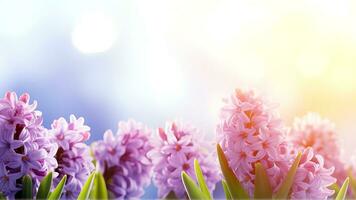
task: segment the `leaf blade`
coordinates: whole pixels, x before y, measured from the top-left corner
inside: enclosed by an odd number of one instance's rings
[[[88,178],[83,187],[77,199],[80,200],[87,200],[89,198],[93,184],[96,173],[94,171]]]
[[[218,143],[217,147],[217,151],[220,165],[228,187],[230,192],[233,199],[249,199],[249,197],[246,191],[245,191],[240,183],[236,177],[234,173],[228,164],[228,162],[222,149],[220,145]]]
[[[350,185],[352,193],[353,198],[356,198],[356,180],[353,176],[352,174],[352,170],[350,169],[348,169],[348,172],[350,180]]]
[[[336,197],[335,200],[344,200],[346,196],[347,191],[349,184],[349,178],[350,177],[346,178]]]
[[[254,182],[255,186],[254,197],[256,199],[271,199],[273,194],[271,185],[270,184],[269,179],[265,170],[261,163],[256,163],[255,166],[255,178]]]
[[[108,199],[108,194],[106,185],[105,180],[103,176],[100,172],[96,172],[95,178],[94,180],[94,184],[91,193],[91,199],[100,199],[105,200],[103,199]]]
[[[39,187],[36,197],[36,199],[47,199],[50,189],[52,185],[52,179],[53,173],[51,172],[45,176],[42,180]]]
[[[288,196],[291,188],[294,181],[294,178],[298,168],[301,159],[301,155],[303,155],[299,152],[291,167],[288,172],[286,177],[281,186],[277,192],[274,198],[277,199],[287,199]]]
[[[23,177],[23,189],[21,193],[21,197],[25,199],[30,199],[34,198],[32,196],[32,180],[30,176],[28,175],[27,175]]]
[[[50,195],[49,194],[48,200],[58,200],[61,196],[64,188],[65,182],[66,184],[67,177],[68,176],[64,175],[60,182],[59,182],[57,186]]]
[[[202,171],[197,159],[195,159],[194,162],[194,166],[195,172],[198,182],[200,188],[203,193],[208,197],[210,198],[208,199],[212,199],[212,197],[207,186],[205,181],[203,175]]]
[[[230,192],[227,184],[225,180],[222,180],[222,184],[226,199],[229,200],[233,200],[233,199]]]
[[[189,199],[193,200],[194,199],[207,199],[207,197],[200,189],[195,183],[192,178],[183,171],[181,175],[183,184],[185,188],[188,195]]]

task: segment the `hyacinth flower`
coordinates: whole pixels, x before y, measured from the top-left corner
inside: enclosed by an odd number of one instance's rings
[[[261,163],[266,170],[273,191],[275,191],[283,180],[289,168],[293,155],[288,149],[288,145],[285,142],[285,129],[281,121],[272,104],[267,102],[253,90],[242,90],[238,89],[230,97],[224,100],[225,104],[221,110],[220,122],[217,128],[218,140],[227,158],[229,164],[244,188],[252,198],[254,191],[254,182],[255,176],[254,167],[256,163]]]
[[[291,166],[284,180],[276,193],[273,193],[269,180],[269,178],[263,166],[259,163],[255,163],[255,189],[253,199],[330,199],[330,197],[335,191],[329,188],[337,180],[330,175],[333,173],[333,168],[325,168],[322,156],[314,154],[313,150],[309,147],[298,154],[295,160]],[[217,145],[217,150],[221,169],[225,178],[222,182],[223,188],[227,199],[249,199],[251,198],[244,189],[229,165],[227,159],[220,146],[221,145]],[[211,193],[210,193],[198,162],[195,159],[194,167],[198,183],[197,183],[188,175],[184,172],[182,172],[182,180],[189,198],[190,199],[212,199]],[[336,200],[345,200],[349,183],[349,178],[347,178],[342,185],[335,197]]]
[[[220,179],[218,169],[215,163],[216,163],[210,150],[210,146],[206,143],[203,142],[203,138],[196,128],[192,127],[189,125],[178,122],[166,122],[166,129],[158,128],[158,140],[155,148],[150,154],[154,164],[154,173],[153,175],[154,183],[158,189],[158,197],[163,198],[172,195],[179,198],[183,198],[186,197],[185,189],[181,177],[181,173],[184,172],[189,176],[194,177],[194,160],[196,159],[200,163],[202,174],[205,178],[207,187],[211,191],[214,189],[215,185]]]
[[[54,156],[57,151],[57,145],[51,143],[47,131],[42,125],[42,113],[36,110],[37,104],[35,100],[31,105],[29,94],[25,93],[18,98],[15,92],[7,92],[4,97],[5,98],[0,99],[0,186],[1,184],[0,191],[3,195],[13,198],[16,192],[20,191],[22,188],[22,183],[21,178],[28,175],[34,184],[36,190],[39,183],[46,175],[57,167],[57,162]]]
[[[58,144],[58,151],[55,156],[58,162],[58,168],[54,169],[58,173],[58,177],[54,181],[55,185],[58,185],[61,179],[65,176],[67,176],[67,180],[64,189],[63,193],[62,198],[67,199],[75,199],[79,194],[84,184],[91,173],[94,169],[93,160],[90,154],[90,147],[83,143],[88,140],[90,136],[90,127],[84,125],[84,119],[80,117],[78,119],[72,114],[68,123],[64,118],[60,118],[52,123],[52,129],[49,131],[52,135],[52,139],[55,144]]]
[[[133,120],[130,120],[126,122],[119,122],[117,134],[113,134],[111,130],[105,131],[103,140],[93,143],[92,148],[99,167],[100,172],[103,174],[109,194],[109,197],[115,199],[139,199],[144,193],[144,188],[150,184],[152,172],[152,163],[150,159],[146,154],[154,148],[150,140],[151,130],[142,124]]]
[[[314,152],[324,157],[325,167],[329,168],[334,167],[335,169],[333,177],[337,178],[339,185],[346,178],[347,174],[345,167],[345,164],[341,161],[341,157],[340,148],[337,141],[336,136],[335,125],[327,119],[322,118],[321,116],[315,113],[309,113],[301,118],[296,118],[294,121],[293,126],[289,134],[289,138],[295,147],[301,150],[309,147],[313,148]]]
[[[219,141],[221,145],[218,148],[219,159],[226,182],[224,188],[230,188],[230,192],[235,191],[234,196],[245,198],[270,198],[274,197],[278,199],[283,198],[302,199],[306,198],[319,199],[326,199],[332,195],[334,191],[327,188],[335,182],[335,180],[332,175],[334,168],[324,167],[323,157],[319,155],[314,155],[312,149],[305,150],[301,153],[297,154],[298,149],[295,148],[293,144],[286,141],[285,130],[273,108],[252,90],[236,90],[235,94],[225,101],[226,105],[222,108],[221,115],[221,122],[218,126]],[[349,186],[347,182],[343,188]],[[339,195],[344,195],[344,191]]]
[[[308,148],[304,149],[294,180],[292,188],[291,197],[293,199],[327,199],[334,194],[334,191],[327,187],[329,187],[337,181],[332,175],[335,167],[327,168],[324,165],[324,160],[322,156],[314,153],[312,148],[308,147]]]

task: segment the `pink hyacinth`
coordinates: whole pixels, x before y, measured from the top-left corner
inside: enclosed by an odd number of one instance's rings
[[[254,181],[255,175],[254,170],[254,166],[258,161],[263,165],[267,172],[271,186],[275,192],[283,180],[286,173],[288,171],[292,156],[289,146],[285,141],[284,133],[285,129],[279,117],[271,104],[269,104],[252,90],[242,90],[238,89],[230,97],[224,100],[225,104],[221,110],[221,121],[217,128],[218,138],[220,144],[228,160],[230,167],[234,170],[235,174],[249,194],[252,197],[254,190]]]
[[[94,170],[94,166],[92,162],[92,158],[90,154],[90,148],[84,142],[88,140],[90,136],[90,128],[84,124],[84,118],[77,118],[73,115],[70,116],[70,120],[68,123],[64,118],[60,118],[52,123],[52,128],[50,131],[52,134],[54,144],[58,144],[59,148],[57,153],[56,158],[58,162],[58,167],[55,171],[59,173],[59,175],[54,181],[55,185],[57,185],[64,175],[67,175],[67,181],[63,193],[62,198],[67,199],[75,199],[79,194],[85,182],[89,176],[92,171]]]
[[[106,182],[110,197],[116,199],[139,199],[144,193],[144,188],[150,184],[152,171],[152,163],[147,154],[153,147],[150,140],[151,130],[149,129],[141,123],[136,122],[130,119],[128,122],[120,122],[118,132],[114,135],[111,130],[105,131],[103,140],[95,142],[93,145],[93,149],[95,157],[99,165],[99,169],[103,174]]]
[[[316,199],[320,200],[327,199],[332,195],[333,195],[334,191],[328,188],[330,186],[336,182],[336,179],[331,176],[333,173],[334,169],[333,167],[329,168],[324,168],[324,161],[321,155],[314,154],[313,149],[309,147],[304,150],[301,159],[299,166],[296,173],[292,188],[291,197],[293,199]]]
[[[36,110],[37,104],[35,100],[34,103],[30,104],[30,97],[27,93],[23,94],[18,98],[15,92],[7,92],[3,99],[0,99],[0,187],[0,192],[9,197],[12,198],[16,192],[21,189],[21,177],[27,174],[31,176],[33,180],[36,189],[41,179],[49,172],[54,170],[57,166],[57,162],[54,157],[58,146],[51,144],[47,131],[42,125],[42,119],[41,112]]]
[[[347,175],[344,163],[341,161],[340,148],[337,142],[335,127],[333,123],[326,119],[321,118],[321,116],[315,113],[309,113],[301,118],[296,118],[294,122],[293,126],[290,132],[289,137],[292,142],[297,149],[302,150],[308,147],[312,147],[315,153],[320,154],[324,159],[326,168],[336,167],[333,175],[337,180],[340,185],[345,179]]]
[[[182,123],[176,122],[171,123],[167,122],[165,130],[161,128],[158,129],[158,140],[155,149],[150,153],[150,157],[152,157],[154,165],[154,182],[158,189],[158,198],[165,198],[170,192],[174,192],[177,197],[182,198],[185,196],[185,192],[183,184],[181,180],[181,172],[184,171],[192,177],[195,177],[194,168],[194,159],[198,160],[208,186],[211,191],[215,188],[215,184],[219,181],[220,177],[218,168],[211,152],[212,147],[203,142],[203,138],[196,128],[190,126]]]

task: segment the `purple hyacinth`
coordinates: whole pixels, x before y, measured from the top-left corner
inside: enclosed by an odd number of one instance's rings
[[[64,175],[67,175],[67,181],[64,190],[62,198],[67,199],[75,199],[79,194],[85,182],[94,168],[92,161],[93,160],[90,154],[90,147],[83,142],[88,140],[90,136],[90,127],[84,125],[84,119],[81,117],[77,119],[74,115],[70,115],[70,120],[68,123],[64,118],[60,118],[52,123],[52,129],[49,131],[52,133],[53,141],[58,144],[59,148],[57,153],[55,156],[58,162],[58,167],[56,171],[59,175],[54,181],[55,185],[57,185]]]
[[[106,182],[110,197],[116,199],[139,199],[144,193],[144,188],[148,186],[151,180],[152,166],[151,160],[147,156],[147,154],[153,147],[149,139],[151,132],[152,131],[142,124],[131,120],[127,122],[120,122],[118,132],[114,135],[111,130],[105,131],[103,140],[95,142],[93,145],[93,149],[95,157],[99,165],[99,169],[103,174]]]
[[[157,146],[150,154],[154,164],[154,182],[158,189],[158,198],[165,198],[170,192],[174,192],[177,197],[181,198],[185,197],[185,190],[181,178],[182,170],[192,177],[195,177],[194,168],[194,159],[198,160],[207,184],[210,190],[214,190],[216,184],[220,179],[218,167],[216,166],[217,161],[213,159],[212,153],[209,151],[215,147],[209,146],[203,142],[203,138],[196,128],[190,126],[179,122],[167,122],[165,130],[161,128],[158,129],[158,141]]]
[[[2,100],[0,98],[0,187],[0,191],[8,197],[13,197],[15,193],[21,189],[21,182],[19,179],[25,175],[30,175],[33,179],[35,188],[38,186],[39,182],[48,172],[53,171],[57,166],[57,162],[54,157],[58,146],[51,144],[47,131],[42,125],[42,119],[41,112],[36,110],[37,104],[35,100],[31,105],[30,102],[30,97],[27,93],[23,94],[18,98],[15,92],[7,92]]]

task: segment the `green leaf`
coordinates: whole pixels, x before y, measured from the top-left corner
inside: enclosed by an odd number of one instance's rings
[[[182,176],[182,180],[187,193],[190,200],[195,199],[206,199],[208,198],[200,189],[195,183],[193,179],[183,171],[181,175]]]
[[[340,189],[337,183],[335,183],[330,186],[328,187],[333,190],[337,193]]]
[[[103,176],[100,172],[96,172],[95,178],[94,180],[94,184],[91,193],[91,199],[102,199],[100,200],[108,199],[108,195],[107,188],[105,182],[105,180]]]
[[[94,171],[88,178],[83,187],[77,199],[80,200],[86,200],[88,199],[91,192],[91,191],[93,184],[96,173]]]
[[[51,172],[46,176],[44,177],[40,184],[37,194],[36,199],[47,199],[52,183],[52,177],[53,173]]]
[[[353,176],[352,174],[352,170],[350,169],[349,168],[348,172],[350,179],[350,185],[352,193],[354,198],[356,198],[356,180]]]
[[[48,200],[57,200],[61,197],[65,183],[66,183],[67,177],[65,174],[59,183],[58,183],[57,187],[53,190],[51,194],[49,195]]]
[[[349,183],[349,178],[346,178],[335,199],[336,200],[344,200],[346,196],[347,191]]]
[[[32,196],[32,180],[30,176],[27,175],[23,177],[23,188],[21,193],[21,197],[25,199],[30,199],[34,198]]]
[[[340,189],[337,183],[335,183],[328,187],[329,189],[334,190],[334,193],[332,197],[335,197],[339,191]]]
[[[230,192],[226,182],[225,180],[222,180],[222,184],[225,195],[227,200],[233,200],[233,199]]]
[[[256,199],[271,199],[272,197],[272,189],[270,184],[269,179],[264,168],[261,164],[262,163],[256,163],[255,166],[255,178],[254,182],[255,186],[254,197]]]
[[[196,176],[201,190],[208,198],[208,199],[212,199],[211,195],[204,179],[202,171],[197,159],[195,159],[194,162],[194,167]]]
[[[6,200],[6,198],[0,191],[0,200]]]
[[[249,199],[249,197],[246,191],[245,191],[232,170],[229,166],[226,158],[224,153],[219,144],[217,146],[217,151],[221,168],[223,174],[225,178],[227,186],[228,186],[230,192],[233,199]]]
[[[174,192],[175,191],[170,191],[166,196],[164,199],[167,200],[178,200],[179,199]]]
[[[287,199],[288,196],[291,188],[294,181],[294,178],[298,168],[302,154],[299,152],[297,156],[287,174],[287,175],[278,191],[277,192],[274,198],[277,199]]]

